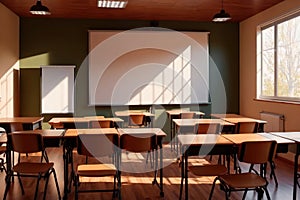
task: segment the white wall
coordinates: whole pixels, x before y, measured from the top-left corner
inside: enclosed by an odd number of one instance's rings
[[[13,109],[17,107],[15,105],[16,104],[14,96],[16,95],[14,91],[15,86],[16,82],[14,84],[14,76],[13,69],[19,69],[19,17],[7,8],[0,2],[0,25],[1,29],[0,34],[0,117],[12,117],[16,111]]]
[[[299,119],[300,109],[300,104],[276,103],[272,102],[262,101],[255,100],[256,96],[256,34],[257,26],[294,10],[300,7],[300,0],[287,0],[276,5],[271,8],[264,11],[252,17],[245,20],[240,23],[240,114],[244,115],[258,118],[261,111],[266,111],[284,114],[286,118],[286,122],[285,125],[286,131],[292,131],[296,130],[300,131],[300,123]]]

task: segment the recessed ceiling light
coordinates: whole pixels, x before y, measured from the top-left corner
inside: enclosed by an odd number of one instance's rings
[[[129,1],[123,0],[98,0],[98,7],[101,8],[125,8],[128,2]]]

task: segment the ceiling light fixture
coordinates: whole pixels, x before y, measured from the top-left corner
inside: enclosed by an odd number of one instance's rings
[[[37,0],[36,5],[33,5],[30,9],[30,13],[36,15],[49,15],[51,14],[48,8],[47,7],[42,5],[41,0]]]
[[[228,13],[227,14],[223,8],[223,0],[222,1],[222,8],[220,12],[214,15],[213,21],[216,22],[223,22],[227,21],[231,19],[230,15]]]
[[[98,7],[101,8],[125,8],[128,2],[127,0],[98,0]]]

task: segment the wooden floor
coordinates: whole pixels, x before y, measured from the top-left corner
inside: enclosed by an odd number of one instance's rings
[[[164,197],[160,197],[158,187],[152,184],[153,176],[153,172],[134,173],[130,172],[122,172],[122,199],[126,200],[159,199],[164,199],[168,200],[179,199],[180,179],[180,168],[176,160],[168,156],[164,164]],[[293,166],[288,162],[278,159],[276,161],[277,167],[276,172],[279,183],[279,188],[275,187],[274,181],[269,179],[269,184],[268,188],[272,199],[277,200],[287,200],[292,199],[293,173]],[[214,177],[196,177],[189,173],[189,199],[203,200],[208,198],[211,187]],[[23,178],[22,180],[25,190],[25,195],[22,196],[19,184],[17,178],[11,186],[7,199],[12,200],[29,199],[33,199],[35,185],[36,181],[31,178]],[[63,194],[63,171],[62,148],[48,148],[47,150],[50,161],[55,162],[55,168],[57,172],[61,194]],[[112,199],[112,193],[85,193],[79,195],[79,199]],[[50,178],[46,199],[57,199],[57,195],[53,178]],[[101,180],[107,182],[103,184],[95,183],[87,185],[83,184],[80,186],[83,188],[109,187],[111,185],[109,179],[103,179]],[[4,178],[6,173],[2,172],[0,175],[0,198],[3,198],[5,183]],[[219,190],[219,187],[216,187],[214,193],[214,199],[224,199],[224,192]],[[243,193],[239,192],[232,193],[231,199],[241,199]],[[42,181],[40,185],[40,189],[38,195],[39,199],[43,199],[43,191],[44,181]],[[248,192],[246,199],[257,199],[256,193]],[[142,164],[144,168],[151,168],[149,162],[147,165],[144,163],[135,164],[128,169],[135,169],[135,166]],[[74,199],[74,187],[73,187],[68,199]],[[192,159],[193,162],[209,162],[203,159]],[[167,145],[165,149],[166,154],[172,154]],[[75,161],[81,158],[75,157]],[[300,195],[300,189],[298,189],[298,195]],[[246,165],[242,167],[246,169]]]

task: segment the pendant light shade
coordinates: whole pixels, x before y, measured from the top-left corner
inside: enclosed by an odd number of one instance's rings
[[[49,15],[51,14],[49,10],[46,6],[43,6],[40,0],[37,0],[36,5],[33,5],[30,9],[30,13],[36,15]]]
[[[227,21],[231,19],[231,16],[226,12],[225,11],[223,8],[223,0],[222,1],[222,8],[220,12],[214,15],[213,20],[215,22],[223,22]]]

